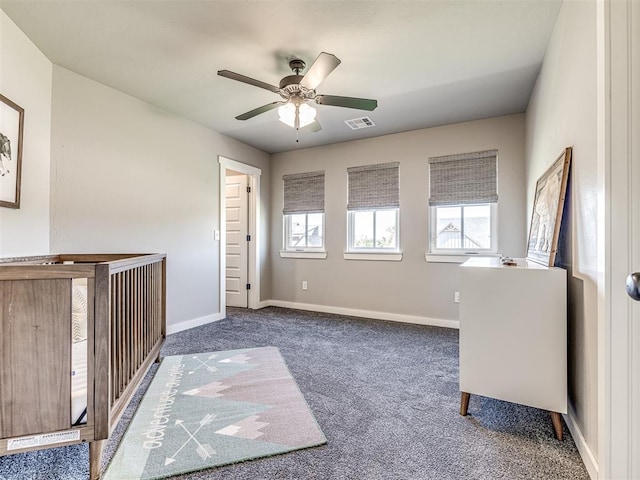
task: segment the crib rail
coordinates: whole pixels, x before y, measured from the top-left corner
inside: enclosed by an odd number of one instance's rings
[[[135,265],[123,270],[112,268],[110,277],[111,305],[110,331],[111,341],[111,373],[110,398],[112,410],[119,414],[118,402],[123,396],[128,397],[127,387],[136,383],[138,372],[146,371],[145,362],[156,358],[151,354],[163,341],[165,334],[163,329],[164,307],[164,263],[161,258],[154,261],[148,259],[149,263]]]
[[[165,294],[166,259],[164,253],[104,262],[96,265],[96,344],[95,353],[96,385],[96,435],[107,435],[123,413],[135,389],[153,362],[158,356],[166,335],[165,319],[166,315]],[[108,288],[101,287],[106,283]]]

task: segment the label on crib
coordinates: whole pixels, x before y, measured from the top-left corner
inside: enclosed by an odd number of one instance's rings
[[[80,440],[80,430],[71,430],[38,435],[14,438],[7,440],[7,451],[17,450],[27,448],[50,445],[53,444],[71,442]]]

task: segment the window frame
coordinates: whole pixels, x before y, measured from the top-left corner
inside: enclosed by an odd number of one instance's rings
[[[376,208],[357,210],[348,210],[347,241],[347,253],[368,253],[381,254],[385,253],[394,254],[400,253],[400,207],[393,207],[391,208]],[[376,217],[376,213],[380,211],[395,211],[395,233],[396,244],[394,248],[374,247],[358,247],[354,245],[355,215],[356,213],[365,212],[373,212],[373,224],[374,244],[375,246]]]
[[[306,252],[315,253],[325,253],[325,247],[326,225],[324,212],[296,212],[298,213],[283,214],[283,252],[295,252],[302,253]],[[289,241],[291,237],[292,221],[292,217],[295,215],[305,215],[305,236],[308,236],[308,215],[321,215],[322,222],[321,231],[322,245],[317,247],[305,246],[306,247],[290,246]],[[305,243],[308,243],[308,239]]]
[[[475,203],[473,204],[455,204],[447,205],[429,206],[429,225],[430,229],[429,242],[429,253],[440,255],[495,255],[498,251],[498,231],[497,227],[498,221],[497,217],[498,213],[497,203]],[[490,205],[490,223],[491,247],[486,249],[480,248],[437,248],[437,208],[443,208],[462,207],[464,213],[464,207],[484,206],[485,205]],[[464,216],[462,216],[462,226],[464,223]],[[464,235],[464,225],[461,234]]]

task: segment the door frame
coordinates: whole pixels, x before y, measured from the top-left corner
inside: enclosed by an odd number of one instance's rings
[[[248,233],[251,237],[248,250],[248,283],[252,285],[248,293],[248,309],[260,309],[260,244],[261,240],[260,221],[260,183],[261,169],[256,167],[233,160],[223,156],[218,156],[220,185],[219,186],[220,200],[220,229],[219,256],[220,262],[219,296],[220,312],[224,318],[226,314],[226,173],[227,169],[247,175],[252,194],[249,199],[248,206],[248,214],[249,220]]]
[[[598,351],[598,478],[637,478],[640,473],[640,463],[633,451],[640,440],[640,418],[637,413],[640,400],[640,325],[634,319],[639,307],[624,292],[625,279],[631,268],[640,269],[639,247],[632,242],[640,233],[632,215],[638,216],[633,203],[634,187],[640,187],[639,171],[632,164],[634,158],[640,158],[640,142],[637,134],[640,121],[639,103],[631,87],[640,81],[640,62],[633,63],[632,58],[639,55],[636,49],[640,42],[640,5],[634,0],[606,0],[597,2],[598,139],[598,187],[600,192],[598,210]]]

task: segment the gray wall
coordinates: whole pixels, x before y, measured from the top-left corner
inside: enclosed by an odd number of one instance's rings
[[[459,290],[458,264],[425,262],[424,255],[428,247],[428,157],[493,149],[499,150],[499,177],[498,248],[501,253],[512,256],[524,255],[526,225],[524,167],[524,115],[513,115],[428,129],[272,155],[271,255],[272,267],[272,299],[278,302],[320,306],[325,309],[333,307],[412,316],[418,319],[458,320],[458,309],[453,300],[454,291]],[[347,166],[400,161],[400,242],[404,254],[402,262],[345,260],[342,255],[346,248],[347,228]],[[325,217],[327,258],[323,260],[280,258],[279,251],[282,245],[282,175],[317,170],[325,170],[326,212]],[[308,281],[308,291],[301,290],[302,280]]]
[[[568,304],[569,390],[570,410],[594,458],[597,458],[598,432],[597,318],[598,230],[597,102],[596,25],[596,2],[565,2],[562,7],[536,84],[526,114],[527,187],[528,205],[532,205],[536,180],[566,146],[573,146],[570,186],[570,199],[565,223],[568,227],[559,245],[562,266],[568,270]]]
[[[25,134],[24,138],[21,209],[0,208],[0,256],[11,256],[68,252],[168,252],[168,326],[170,331],[219,318],[219,242],[213,240],[213,229],[219,229],[219,155],[261,168],[261,229],[264,234],[261,245],[261,300],[270,299],[269,240],[270,182],[269,155],[230,138],[164,111],[51,63],[0,9],[0,92],[25,109]]]
[[[213,230],[220,229],[219,212],[219,155],[259,167],[262,171],[263,232],[268,228],[269,190],[270,181],[268,155],[199,125],[163,111],[148,104],[55,65],[53,76],[51,191],[51,250],[57,252],[167,252],[167,310],[169,331],[201,321],[212,321],[220,311],[219,294],[219,241],[214,241]],[[268,244],[266,240],[263,246],[263,284],[267,290],[262,294],[269,298]]]
[[[22,164],[22,191],[20,209],[0,208],[0,256],[13,256],[49,253],[49,174],[51,111],[51,90],[52,64],[42,53],[0,9],[0,93],[21,107],[25,110]],[[16,147],[12,146],[13,152],[17,151]]]

